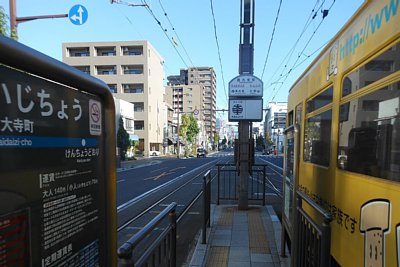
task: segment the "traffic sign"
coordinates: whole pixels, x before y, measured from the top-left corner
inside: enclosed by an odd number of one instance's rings
[[[87,21],[88,17],[88,12],[86,8],[84,6],[80,5],[75,5],[70,9],[69,14],[69,18],[71,22],[75,25],[81,25],[85,23]]]
[[[246,74],[244,75],[240,75],[236,77],[229,82],[229,97],[238,97],[236,96],[244,97],[242,96],[249,97],[262,97],[263,95],[263,82],[258,78],[255,76]]]
[[[262,104],[263,100],[261,99],[230,99],[229,102],[229,122],[245,120],[254,121],[262,121]]]

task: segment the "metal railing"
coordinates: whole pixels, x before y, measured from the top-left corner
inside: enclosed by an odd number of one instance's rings
[[[211,213],[210,215],[211,207],[210,209],[211,203],[211,175],[210,171],[211,170],[207,171],[203,178],[203,223],[202,228],[203,226],[202,233],[202,244],[206,244],[206,239],[207,227],[210,227],[211,223]]]
[[[331,234],[330,223],[332,220],[332,215],[321,207],[305,194],[297,190],[296,204],[297,206],[297,211],[295,214],[295,234],[294,232],[295,240],[294,256],[292,259],[292,266],[305,267],[330,267],[330,248]],[[313,209],[317,211],[318,215],[322,217],[322,222],[320,225],[308,215],[302,207],[302,202],[303,200],[310,205]]]
[[[237,168],[235,164],[217,164],[218,171],[217,180],[217,204],[219,205],[221,200],[238,200],[239,194],[238,190],[239,184],[239,173]],[[249,175],[248,182],[248,200],[262,201],[263,205],[265,205],[266,199],[265,200],[266,180],[266,164],[254,164],[250,170],[251,175]]]
[[[173,202],[136,234],[132,237],[118,249],[118,257],[120,261],[119,266],[123,267],[140,266],[146,265],[147,266],[165,266],[172,267],[176,266],[176,208],[177,204]],[[151,246],[147,248],[137,261],[134,261],[132,254],[134,249],[168,216],[169,218],[169,224],[162,232],[152,244]]]

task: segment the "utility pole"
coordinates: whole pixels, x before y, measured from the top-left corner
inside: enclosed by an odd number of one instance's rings
[[[239,74],[253,74],[253,64],[254,48],[253,44],[254,40],[254,20],[255,0],[241,0],[241,13],[240,36],[239,57]],[[239,122],[239,137],[240,153],[239,157],[240,165],[239,191],[238,210],[248,210],[248,189],[249,167],[249,159],[250,161],[249,152],[249,121],[244,120]]]
[[[39,19],[60,18],[68,17],[68,14],[47,15],[37,16],[21,17],[17,17],[16,13],[16,0],[9,0],[10,18],[10,28],[12,33],[14,32],[17,36],[17,29],[18,23],[20,23],[34,20]]]

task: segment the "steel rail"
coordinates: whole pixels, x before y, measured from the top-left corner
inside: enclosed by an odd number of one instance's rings
[[[121,231],[127,227],[135,221],[149,212],[155,207],[164,201],[164,200],[173,195],[184,187],[186,186],[200,176],[205,175],[203,174],[207,171],[205,170],[201,170],[197,175],[190,179],[180,186],[161,198],[153,204],[147,208],[145,209],[135,216],[128,220],[122,224],[117,228],[117,232]],[[178,219],[179,221],[180,216],[179,214]]]

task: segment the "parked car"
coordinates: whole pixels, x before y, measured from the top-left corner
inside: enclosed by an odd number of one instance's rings
[[[202,157],[206,157],[207,151],[203,148],[198,148],[197,151],[197,158]]]
[[[149,153],[150,156],[160,156],[161,154],[161,152],[153,150],[152,149]]]

